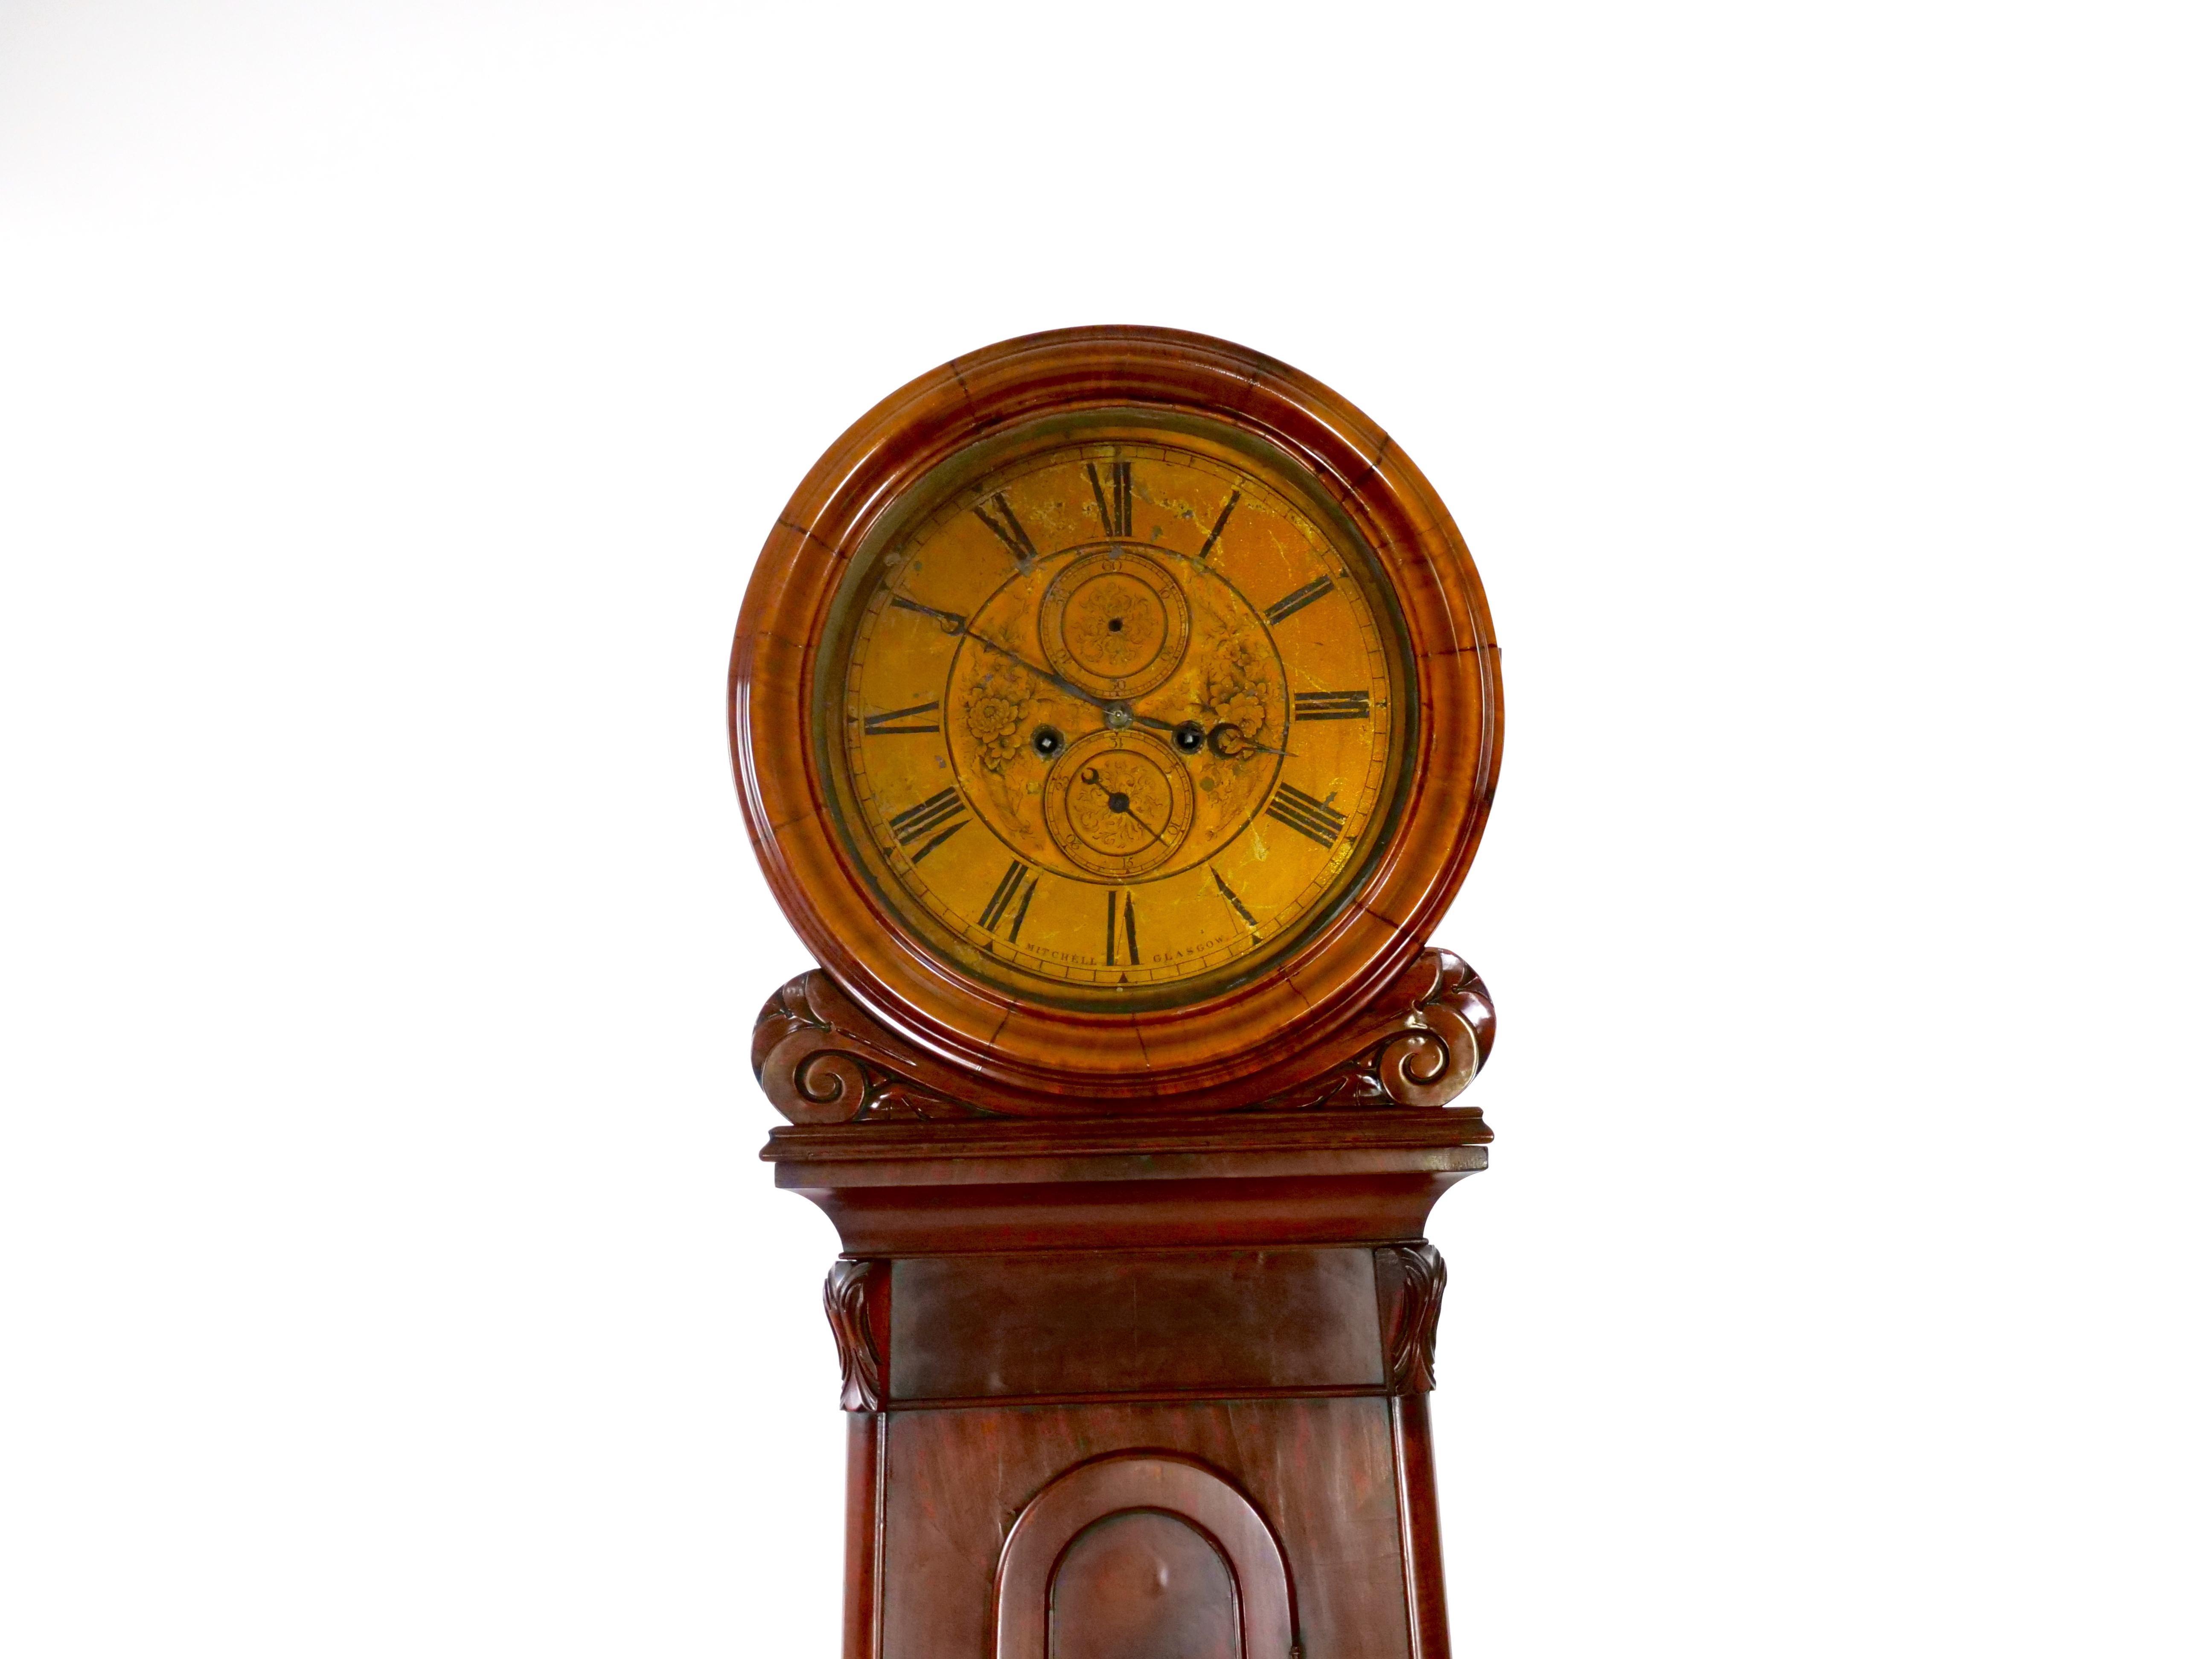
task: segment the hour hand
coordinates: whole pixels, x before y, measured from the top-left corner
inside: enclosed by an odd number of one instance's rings
[[[1262,744],[1245,737],[1241,728],[1233,722],[1224,722],[1214,726],[1206,735],[1206,745],[1216,757],[1235,760],[1250,753],[1267,753],[1290,757],[1290,750]]]

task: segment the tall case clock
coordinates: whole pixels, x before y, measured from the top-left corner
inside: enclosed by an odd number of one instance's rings
[[[731,678],[732,744],[746,823],[775,897],[821,967],[777,989],[755,1025],[754,1073],[783,1116],[763,1156],[836,1224],[843,1246],[825,1291],[849,1419],[846,1659],[1441,1659],[1448,1650],[1426,1404],[1444,1267],[1422,1234],[1435,1200],[1487,1158],[1481,1112],[1454,1104],[1487,1056],[1494,1020],[1481,981],[1427,938],[1469,868],[1493,793],[1503,724],[1497,647],[1476,570],[1443,503],[1386,432],[1317,381],[1227,342],[1161,329],[1091,328],[1026,337],[958,359],[898,390],[839,438],[797,489],[764,546],[739,619]]]

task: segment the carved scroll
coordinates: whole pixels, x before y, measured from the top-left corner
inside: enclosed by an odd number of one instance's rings
[[[1431,1243],[1422,1243],[1384,1245],[1376,1249],[1378,1289],[1382,1294],[1385,1352],[1391,1392],[1395,1395],[1430,1391],[1435,1388],[1435,1344],[1447,1273],[1442,1256]]]
[[[878,1020],[826,973],[817,969],[789,981],[769,999],[756,1023],[752,1048],[754,1072],[771,1103],[791,1121],[803,1125],[984,1118],[1010,1115],[1114,1115],[1114,1106],[1071,1111],[1065,1102],[1040,1102],[927,1054]],[[1224,1087],[1203,1109],[1226,1111],[1444,1106],[1460,1096],[1488,1058],[1496,1024],[1492,1002],[1480,978],[1463,961],[1447,951],[1423,951],[1350,1025],[1304,1055],[1288,1057],[1237,1093]],[[1121,1113],[1140,1114],[1153,1103],[1141,1100],[1119,1107]]]
[[[869,1412],[882,1410],[887,1397],[886,1357],[889,1343],[889,1293],[891,1266],[888,1261],[840,1258],[831,1267],[824,1287],[824,1307],[836,1340],[842,1376],[842,1406],[846,1411]]]
[[[981,1109],[923,1085],[913,1075],[931,1064],[881,1028],[826,974],[817,969],[790,981],[768,1000],[756,1024],[752,1048],[752,1069],[772,1104],[793,1123],[820,1124],[890,1119],[917,1120],[984,1115]]]
[[[1328,1068],[1266,1103],[1270,1108],[1291,1109],[1376,1105],[1442,1107],[1459,1096],[1486,1062],[1495,1036],[1495,1013],[1489,994],[1475,970],[1450,952],[1429,949],[1416,958],[1334,1048],[1342,1057]]]

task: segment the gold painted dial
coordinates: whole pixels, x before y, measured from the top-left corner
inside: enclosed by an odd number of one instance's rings
[[[1197,1000],[1277,960],[1355,890],[1395,807],[1411,733],[1407,651],[1395,601],[1358,535],[1282,466],[1197,434],[1119,430],[1111,437],[1036,444],[997,456],[924,502],[860,562],[843,626],[832,631],[817,684],[842,829],[881,896],[928,947],[1021,1000],[1138,1006]]]

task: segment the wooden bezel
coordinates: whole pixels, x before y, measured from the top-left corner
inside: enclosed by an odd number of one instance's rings
[[[969,1081],[967,1096],[988,1110],[1031,1115],[1219,1111],[1268,1097],[1299,1081],[1307,1056],[1360,1017],[1420,951],[1473,860],[1494,787],[1503,726],[1497,646],[1478,574],[1449,515],[1420,473],[1381,429],[1323,385],[1259,354],[1201,335],[1150,328],[1103,327],[1041,333],[997,344],[921,376],[880,403],[834,444],[801,483],[764,544],[739,618],[729,682],[732,744],[746,822],[773,893],[810,951],[864,1010],[890,1031]],[[1013,999],[923,950],[863,878],[830,817],[832,792],[810,728],[818,650],[849,561],[925,477],[970,447],[1054,416],[1118,410],[1212,422],[1286,455],[1363,538],[1397,599],[1410,647],[1419,719],[1403,805],[1352,899],[1263,973],[1203,1002],[1146,1011],[1085,1012]]]

